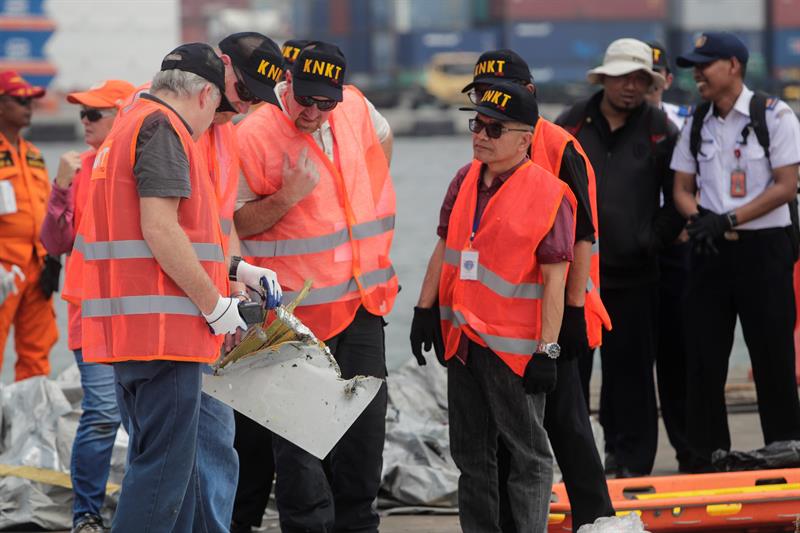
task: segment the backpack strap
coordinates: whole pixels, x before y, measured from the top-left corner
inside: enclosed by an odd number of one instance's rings
[[[702,140],[701,136],[701,132],[704,119],[711,107],[711,102],[703,102],[696,107],[692,116],[692,123],[690,131],[690,150],[696,164],[697,173],[699,174],[698,154],[702,154],[701,147]]]
[[[750,124],[748,125],[754,132],[759,143],[764,150],[766,156],[769,162],[770,151],[770,138],[766,120],[766,111],[770,104],[773,108],[777,103],[778,99],[769,97],[766,93],[760,91],[756,91],[751,99],[749,107],[750,117]]]

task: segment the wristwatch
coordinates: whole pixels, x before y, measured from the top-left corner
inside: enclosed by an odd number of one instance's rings
[[[229,271],[229,281],[238,281],[237,276],[237,271],[239,263],[242,261],[242,257],[238,256],[232,256]]]
[[[735,212],[731,211],[725,214],[728,224],[729,224],[731,229],[738,225],[738,218]]]
[[[557,359],[560,354],[561,348],[558,343],[553,342],[551,343],[539,342],[536,352],[545,355],[551,359]]]

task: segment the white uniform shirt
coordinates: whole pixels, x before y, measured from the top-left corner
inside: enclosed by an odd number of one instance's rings
[[[328,158],[334,162],[333,146],[334,147],[332,128],[327,120],[315,131],[311,133],[311,136]],[[369,113],[379,141],[383,142],[389,137],[391,130],[387,120],[381,115],[370,101],[365,98]],[[247,181],[241,174],[238,184],[237,202],[235,208],[237,211],[246,203],[261,198],[251,190]],[[283,106],[282,98],[287,89],[286,82],[281,82],[276,85],[275,89],[281,109],[286,112]]]
[[[766,109],[766,122],[770,137],[770,153],[768,159],[751,128],[744,145],[742,133],[746,125],[750,122],[749,107],[753,92],[745,86],[733,108],[724,119],[713,115],[713,104],[705,117],[701,132],[701,146],[698,154],[699,172],[695,179],[700,193],[699,205],[720,215],[749,203],[773,183],[771,168],[778,168],[800,162],[800,123],[794,113],[785,102],[779,101]],[[682,130],[670,163],[673,170],[693,174],[698,172],[690,148],[690,133],[693,118],[689,117]],[[783,205],[758,218],[736,227],[751,230],[790,226],[789,207]],[[738,164],[746,173],[746,196],[739,198],[730,195],[731,172],[737,167],[736,148],[742,153]]]
[[[681,130],[687,118],[682,112],[682,107],[678,105],[670,103],[665,102],[661,102],[661,108],[667,115],[670,120],[675,124],[679,131]]]

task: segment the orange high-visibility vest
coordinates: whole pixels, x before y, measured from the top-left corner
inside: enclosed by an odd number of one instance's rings
[[[82,345],[85,362],[116,362],[130,360],[173,360],[185,362],[212,362],[218,357],[222,336],[214,336],[197,307],[160,267],[142,235],[136,177],[133,173],[136,143],[141,124],[147,116],[157,111],[164,113],[179,136],[189,161],[192,194],[190,199],[180,199],[178,219],[205,271],[222,294],[227,294],[228,287],[216,198],[205,164],[205,159],[178,115],[165,106],[148,99],[137,99],[116,122],[95,158],[88,198],[76,237],[71,260],[78,261],[81,281],[72,286],[81,288]]]
[[[585,304],[584,308],[587,326],[587,334],[590,347],[595,348],[602,344],[602,329],[611,330],[612,326],[610,318],[601,300],[599,292],[600,275],[599,234],[599,225],[597,216],[596,195],[596,180],[593,168],[589,160],[578,141],[564,129],[540,117],[537,123],[532,141],[531,156],[532,160],[556,176],[559,176],[563,154],[568,143],[572,142],[574,147],[584,160],[588,177],[588,188],[591,212],[596,238],[591,250],[589,279],[587,284]]]
[[[233,215],[237,194],[239,172],[238,151],[235,128],[232,122],[222,124],[212,124],[198,140],[197,144],[200,152],[206,155],[207,165],[215,189],[219,204],[220,223],[225,239],[226,248],[229,235],[232,227]]]
[[[40,233],[51,188],[43,157],[38,149],[19,136],[17,149],[0,133],[0,181],[10,183],[16,200],[16,212],[0,215],[0,256],[4,261],[26,268],[34,253],[37,257],[44,257],[46,251],[40,240]]]
[[[252,191],[261,196],[272,194],[281,188],[284,153],[296,164],[300,151],[305,149],[321,175],[319,182],[312,192],[286,213],[284,217],[268,230],[242,240],[242,252],[248,262],[275,270],[284,289],[284,299],[293,299],[307,278],[313,280],[312,291],[297,309],[296,314],[322,340],[328,340],[351,324],[359,305],[374,315],[386,315],[392,308],[398,289],[398,281],[389,257],[395,219],[395,195],[386,159],[373,127],[364,97],[354,87],[346,86],[343,100],[328,117],[335,141],[335,163],[329,159],[309,134],[300,132],[286,114],[275,106],[266,105],[257,110],[237,127],[241,169]]]
[[[529,161],[518,168],[489,201],[481,217],[477,231],[471,241],[482,163],[474,160],[462,184],[449,219],[447,240],[439,287],[439,301],[446,360],[455,356],[462,333],[473,341],[492,350],[518,375],[522,375],[541,338],[543,282],[541,270],[536,258],[536,251],[540,243],[553,227],[562,199],[566,196],[573,208],[573,229],[576,201],[568,186],[545,169]],[[477,280],[462,280],[459,273],[461,253],[468,248],[478,252]]]

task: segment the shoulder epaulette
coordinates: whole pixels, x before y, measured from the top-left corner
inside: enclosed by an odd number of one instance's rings
[[[780,101],[781,100],[777,97],[772,96],[772,97],[767,98],[766,103],[766,109],[769,110],[774,110],[777,105]]]
[[[682,105],[678,107],[678,116],[686,118],[692,116],[693,112],[694,112],[695,106],[691,105]]]

